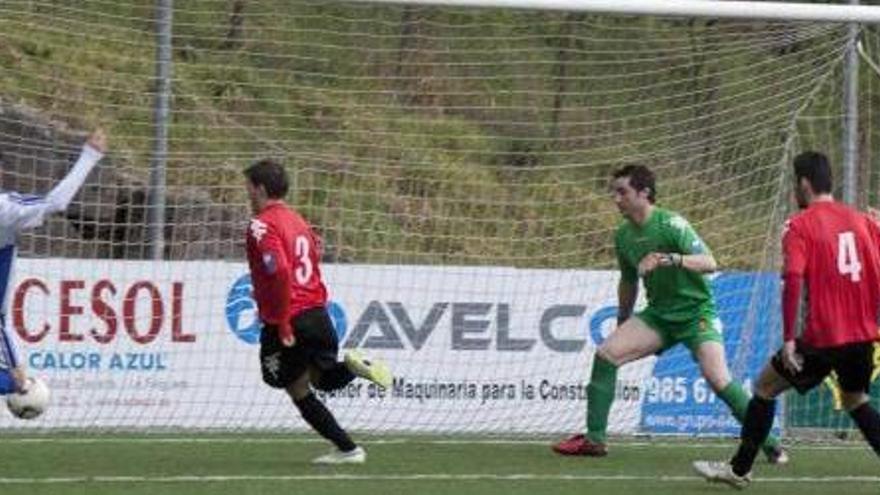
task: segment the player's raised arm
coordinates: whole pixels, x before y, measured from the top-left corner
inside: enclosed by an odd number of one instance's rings
[[[99,128],[91,134],[83,147],[81,154],[68,174],[44,197],[32,195],[23,195],[15,193],[8,193],[0,195],[0,225],[17,230],[38,227],[44,222],[46,215],[56,212],[64,211],[83,184],[91,171],[103,156],[107,148],[107,137]]]
[[[90,172],[107,151],[107,139],[105,133],[100,129],[96,129],[89,137],[83,147],[79,158],[63,180],[56,185],[47,195],[46,199],[54,211],[61,211],[65,210],[84,182]]]

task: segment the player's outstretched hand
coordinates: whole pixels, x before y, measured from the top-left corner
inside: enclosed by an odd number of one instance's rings
[[[289,322],[283,322],[278,325],[278,335],[283,345],[287,347],[292,347],[297,342],[293,334],[293,330]]]
[[[107,137],[105,132],[100,128],[96,128],[90,135],[85,143],[97,151],[102,153],[106,153],[107,149]]]

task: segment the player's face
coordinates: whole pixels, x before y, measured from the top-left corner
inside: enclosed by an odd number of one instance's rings
[[[632,217],[634,213],[644,209],[649,204],[646,192],[639,192],[630,185],[629,177],[623,177],[612,180],[611,191],[612,198],[619,211],[625,216]]]

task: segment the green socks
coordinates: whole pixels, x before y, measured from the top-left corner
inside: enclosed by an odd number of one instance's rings
[[[614,399],[618,367],[596,354],[589,384],[587,388],[587,439],[597,443],[605,443],[607,436],[608,417]],[[735,418],[740,422],[744,421],[750,398],[742,387],[737,381],[731,381],[718,395],[727,404]],[[777,438],[771,435],[766,440],[762,446],[762,450],[766,452],[772,451],[778,447],[780,442]]]
[[[596,354],[594,360],[590,382],[587,388],[587,439],[597,443],[604,443],[606,439],[606,433],[609,413],[614,399],[617,373],[617,367]]]
[[[744,421],[750,398],[740,384],[735,381],[731,381],[725,388],[717,394],[729,407],[733,416],[741,423]],[[764,452],[768,452],[777,448],[780,442],[775,436],[769,435],[761,447]]]

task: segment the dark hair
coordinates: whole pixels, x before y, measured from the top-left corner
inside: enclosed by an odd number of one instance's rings
[[[286,196],[289,189],[289,182],[288,175],[284,167],[280,164],[270,159],[264,159],[255,163],[243,171],[245,176],[254,186],[263,186],[269,198],[274,199],[282,199]]]
[[[813,151],[807,151],[798,155],[794,160],[794,168],[796,180],[807,179],[815,194],[832,193],[832,174],[830,165],[828,159],[824,154]]]
[[[631,164],[623,167],[617,170],[613,173],[613,178],[618,179],[628,177],[630,186],[637,191],[648,190],[648,200],[653,204],[656,200],[656,196],[655,175],[649,168],[643,165],[635,165]]]

